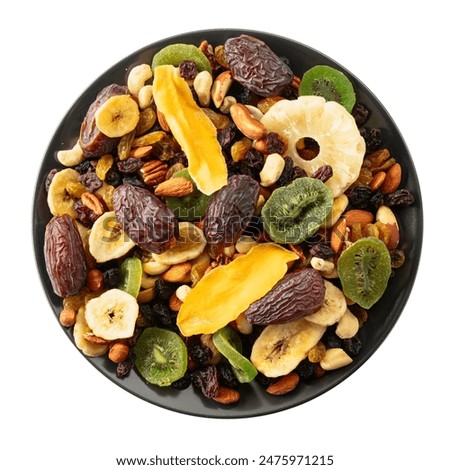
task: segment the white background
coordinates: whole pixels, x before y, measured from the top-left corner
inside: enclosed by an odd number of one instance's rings
[[[345,1],[274,2],[212,1],[183,2],[180,7],[155,1],[41,2],[14,2],[14,6],[2,7],[1,48],[2,53],[1,94],[1,182],[2,310],[0,379],[2,440],[0,466],[10,470],[18,468],[115,469],[115,456],[230,456],[254,458],[261,454],[333,454],[335,469],[448,468],[448,384],[449,308],[447,298],[449,273],[448,224],[449,132],[448,29],[441,2]],[[298,408],[265,417],[240,420],[214,420],[189,417],[157,408],[116,387],[87,363],[63,334],[50,309],[38,278],[32,249],[31,208],[36,176],[48,143],[65,112],[92,81],[123,57],[152,42],[181,32],[219,27],[237,27],[268,31],[300,41],[335,59],[365,83],[388,109],[407,142],[419,175],[424,199],[425,239],[419,273],[410,299],[398,323],[376,354],[348,380],[323,396]]]

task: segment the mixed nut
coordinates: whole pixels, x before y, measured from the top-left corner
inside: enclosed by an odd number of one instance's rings
[[[48,205],[53,217],[46,226],[44,251],[47,269],[55,294],[64,299],[59,321],[65,328],[73,328],[74,343],[88,357],[107,355],[119,377],[126,377],[133,366],[148,384],[179,389],[193,386],[203,394],[221,404],[238,403],[243,384],[258,381],[271,395],[284,395],[312,379],[351,363],[362,347],[358,335],[371,307],[383,296],[393,269],[400,268],[406,256],[399,250],[400,232],[394,211],[399,206],[413,204],[414,196],[402,186],[402,167],[382,144],[379,130],[364,128],[370,111],[358,101],[349,79],[329,66],[314,67],[299,77],[261,40],[243,34],[214,47],[205,40],[200,45],[173,44],[156,53],[151,64],[140,64],[130,69],[126,85],[112,84],[100,91],[82,121],[76,146],[58,151],[59,166],[47,175]]]

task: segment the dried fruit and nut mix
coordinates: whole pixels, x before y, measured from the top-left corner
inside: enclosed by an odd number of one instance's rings
[[[151,64],[139,64],[129,71],[126,84],[112,84],[101,90],[82,121],[76,146],[58,151],[59,166],[47,176],[48,206],[53,216],[46,228],[44,250],[47,270],[55,293],[64,299],[60,319],[62,326],[73,329],[74,343],[88,357],[107,355],[120,377],[126,377],[133,367],[150,384],[181,389],[192,386],[205,396],[223,405],[237,403],[246,383],[256,381],[272,395],[282,395],[302,386],[303,382],[321,377],[329,371],[349,365],[364,346],[358,336],[372,306],[382,297],[392,272],[402,266],[406,255],[398,249],[401,233],[394,213],[398,207],[413,204],[414,197],[402,184],[402,167],[382,144],[381,130],[365,127],[370,110],[358,101],[350,80],[340,71],[321,64],[296,77],[287,63],[259,39],[245,35],[228,39],[224,44],[173,44],[158,51]]]

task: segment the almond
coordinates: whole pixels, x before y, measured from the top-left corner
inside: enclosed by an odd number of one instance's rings
[[[380,189],[383,194],[387,194],[393,192],[397,190],[400,184],[402,175],[402,170],[400,164],[396,163],[388,169],[387,173],[386,171],[386,176],[383,183],[380,188]]]
[[[180,309],[183,303],[177,296],[175,292],[170,296],[169,303],[169,308],[174,312],[178,312]]]
[[[238,391],[234,389],[227,387],[223,386],[219,386],[218,390],[218,394],[214,397],[213,396],[213,400],[219,403],[228,405],[229,404],[233,404],[239,401],[240,397],[240,395]]]
[[[188,261],[173,265],[166,271],[160,275],[160,278],[168,282],[183,282],[186,276],[191,270],[191,263]]]
[[[143,146],[132,148],[130,151],[129,156],[135,158],[143,158],[147,156],[152,152],[153,146],[149,145],[145,145],[147,146]]]
[[[381,172],[376,173],[369,185],[372,190],[375,191],[379,189],[383,183],[386,177],[386,173],[383,171],[379,171]]]
[[[346,221],[347,226],[351,227],[355,223],[360,223],[363,225],[373,222],[374,218],[373,214],[369,211],[358,209],[354,209],[346,212],[343,215]]]
[[[179,177],[173,177],[159,184],[155,189],[155,195],[161,197],[183,197],[188,195],[192,193],[194,189],[193,183],[189,180],[185,178]]]
[[[300,379],[298,374],[294,372],[293,372],[281,377],[272,384],[266,390],[269,394],[278,396],[286,394],[290,392],[295,389],[298,384]]]

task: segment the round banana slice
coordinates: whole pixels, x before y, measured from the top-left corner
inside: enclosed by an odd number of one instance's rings
[[[172,265],[181,263],[198,257],[203,251],[206,245],[206,239],[202,230],[192,223],[190,222],[179,222],[179,236],[175,245],[171,248],[160,254],[153,253],[152,257],[155,262],[167,265]]]
[[[87,324],[95,335],[108,340],[112,340],[131,337],[134,332],[136,320],[139,312],[139,307],[135,297],[126,292],[119,289],[110,289],[98,297],[87,301],[85,315]]]
[[[109,98],[99,107],[95,114],[95,119],[97,127],[102,133],[111,138],[121,137],[135,129],[139,121],[140,115],[138,104],[136,102],[130,95],[124,94],[120,95],[116,95]]]
[[[301,96],[296,100],[282,100],[271,107],[261,120],[268,132],[277,132],[288,141],[287,155],[291,156],[295,164],[305,170],[310,177],[322,165],[330,165],[333,170],[333,175],[326,183],[336,198],[341,194],[356,180],[359,175],[365,152],[365,143],[359,131],[352,115],[341,105],[333,101],[327,101],[319,96]],[[311,160],[306,160],[300,157],[296,148],[297,141],[307,137],[312,138],[319,144],[320,150],[318,155]]]
[[[119,258],[128,253],[135,245],[133,241],[127,236],[117,220],[114,211],[109,211],[101,215],[94,223],[89,236],[89,250],[93,257],[100,263]]]
[[[325,326],[329,326],[338,322],[345,313],[347,308],[346,298],[341,290],[329,281],[324,280],[325,288],[325,294],[322,307],[315,313],[305,317],[304,318],[311,322]]]
[[[78,309],[76,320],[73,331],[73,335],[75,344],[86,356],[91,357],[96,357],[104,355],[108,350],[108,344],[94,344],[90,342],[85,339],[85,335],[92,332],[86,321],[85,314],[85,307],[83,306]]]
[[[67,186],[71,183],[78,183],[80,175],[76,170],[69,168],[61,170],[54,175],[48,190],[47,200],[50,211],[54,216],[60,216],[64,214],[67,214],[74,218],[78,218],[74,208],[74,200],[67,190]]]
[[[259,372],[268,377],[277,377],[285,375],[291,372],[302,360],[306,358],[309,350],[317,344],[326,330],[325,326],[312,323],[303,318],[282,324],[275,324],[267,326],[255,342],[253,346],[250,359]]]

